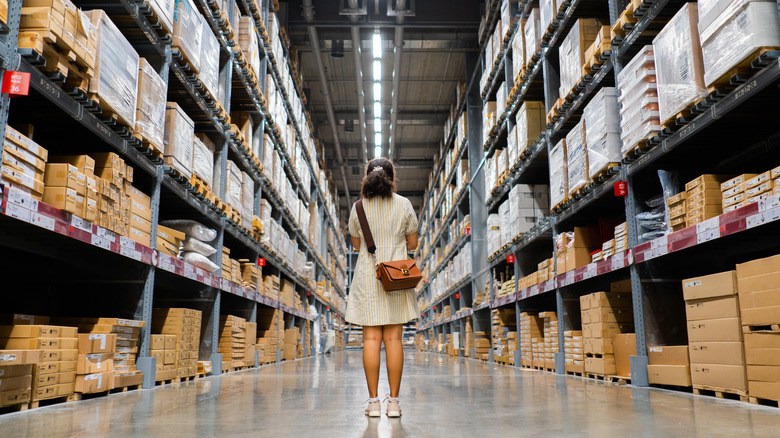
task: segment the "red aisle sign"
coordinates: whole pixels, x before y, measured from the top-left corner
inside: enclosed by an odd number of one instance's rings
[[[458,293],[455,294],[455,299],[460,299],[460,294]]]
[[[258,258],[257,263],[258,266],[266,266],[266,259],[264,258]]]
[[[11,97],[22,96],[27,96],[29,92],[30,74],[25,72],[11,71],[6,71],[3,76],[2,93],[8,93]]]
[[[515,263],[515,256],[511,254],[509,255],[507,255],[507,263]]]
[[[627,183],[623,181],[619,181],[614,183],[614,195],[617,197],[626,197],[627,195]]]

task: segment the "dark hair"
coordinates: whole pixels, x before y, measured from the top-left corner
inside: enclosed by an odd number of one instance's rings
[[[364,178],[362,182],[361,194],[365,198],[370,198],[375,196],[390,197],[396,189],[394,178],[394,167],[391,161],[385,158],[376,158],[367,164]]]

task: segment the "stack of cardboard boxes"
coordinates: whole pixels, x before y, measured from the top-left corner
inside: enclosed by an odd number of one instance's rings
[[[154,334],[151,338],[150,356],[156,358],[156,380],[158,381],[174,379],[178,375],[177,362],[178,355],[177,346],[177,341],[178,335],[168,334],[170,335]]]
[[[222,355],[222,369],[227,370],[245,366],[245,360],[247,351],[246,346],[247,331],[246,320],[236,316],[230,315],[220,316],[220,328],[218,352]]]
[[[715,175],[705,174],[685,184],[687,193],[685,201],[686,209],[686,226],[691,226],[722,214],[723,202],[721,187],[721,183],[729,179],[729,176],[721,175]]]
[[[48,151],[18,131],[7,125],[5,136],[2,158],[0,165],[0,183],[12,187],[30,195],[33,199],[42,200],[44,193],[44,177],[45,168],[48,157]]]
[[[80,333],[78,337],[78,358],[76,374],[75,392],[84,394],[99,393],[113,389],[114,367],[114,356],[116,352],[116,342],[117,338],[115,334],[99,333]]]
[[[474,332],[474,340],[475,354],[477,359],[487,360],[489,356],[491,347],[491,341],[487,334],[481,331],[476,331],[478,332]]]
[[[10,406],[21,404],[25,404],[31,401],[31,397],[33,372],[33,367],[39,367],[42,357],[42,350],[0,350],[0,408]]]
[[[277,361],[277,351],[279,348],[279,333],[284,331],[280,326],[283,322],[282,312],[278,309],[258,308],[257,321],[257,337],[258,350],[260,353],[260,359],[261,363],[272,363]]]
[[[202,311],[183,308],[165,308],[163,309],[154,309],[152,317],[152,329],[153,333],[169,335],[176,335],[176,349],[177,355],[175,367],[177,371],[175,377],[181,378],[195,376],[197,372],[197,362],[200,344],[201,323]],[[160,378],[158,371],[157,380],[168,380],[168,378]]]
[[[248,322],[246,324],[245,340],[246,350],[245,360],[246,364],[244,365],[253,367],[257,366],[257,358],[256,354],[257,348],[257,331],[258,323]]]
[[[280,280],[279,276],[275,275],[263,275],[263,286],[261,289],[261,293],[266,296],[275,299],[279,299],[280,289]]]
[[[615,351],[613,345],[613,336],[618,334],[634,332],[632,301],[629,282],[625,281],[612,284],[610,292],[598,292],[580,297],[583,337],[583,351],[585,355],[585,373],[604,376],[616,374]]]
[[[583,331],[564,331],[564,338],[565,370],[568,373],[575,373],[584,374],[585,368],[585,359],[583,347]]]
[[[558,320],[556,312],[548,311],[539,313],[539,317],[543,322],[543,352],[544,368],[550,370],[555,370],[555,356],[559,349],[559,341]]]
[[[514,309],[496,309],[492,311],[492,330],[494,357],[495,361],[501,363],[508,363],[510,359],[514,360],[514,353],[517,349],[517,335],[516,314]]]
[[[740,308],[743,328],[747,368],[748,390],[750,397],[780,401],[780,288],[780,256],[775,256],[737,265],[737,277]]]
[[[471,357],[472,351],[474,344],[474,336],[472,318],[465,318],[464,320],[465,330],[465,338],[462,343],[462,348],[464,351],[464,357]]]
[[[520,315],[519,343],[521,366],[526,367],[533,367],[535,356],[534,347],[532,343],[536,339],[543,337],[543,324],[537,313],[523,312]]]
[[[669,216],[670,220],[669,227],[671,231],[679,231],[687,226],[686,222],[687,210],[686,204],[687,192],[683,191],[678,194],[668,198],[667,200],[667,204],[669,212]]]
[[[163,253],[165,253],[173,257],[179,256],[181,245],[185,238],[185,233],[165,227],[161,225],[157,225],[157,250]]]
[[[299,357],[299,351],[300,331],[298,327],[293,327],[293,328],[285,330],[284,338],[283,355],[283,360],[293,360]]]
[[[647,368],[648,378],[650,384],[689,387],[692,385],[688,345],[680,346],[652,346],[648,348],[648,358],[649,364]]]
[[[589,247],[589,237],[587,228],[583,227],[575,227],[572,232],[565,232],[556,236],[557,275],[568,272],[591,263],[591,257]]]
[[[721,273],[683,280],[682,284],[686,307],[692,382],[695,389],[721,391],[745,396],[747,391],[746,371],[739,300],[737,293],[736,274],[734,270]]]
[[[40,359],[34,362],[31,360],[24,363],[36,363],[32,370],[31,402],[73,395],[74,394],[76,365],[78,358],[78,348],[77,329],[72,327],[41,325],[48,322],[48,318],[38,316],[30,318],[15,318],[11,321],[14,325],[6,325],[0,326],[0,349],[7,350],[22,350],[26,352],[9,353],[10,356],[19,357],[23,356],[33,358],[40,354]],[[42,352],[28,350],[43,350]]]
[[[262,267],[258,266],[256,262],[244,259],[239,260],[241,272],[240,282],[243,286],[260,292],[263,289],[261,280],[262,276]]]

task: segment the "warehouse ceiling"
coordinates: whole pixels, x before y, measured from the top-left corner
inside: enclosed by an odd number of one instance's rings
[[[342,212],[348,211],[344,187],[345,178],[349,189],[351,203],[357,199],[366,161],[375,155],[374,100],[374,34],[378,33],[381,40],[381,155],[392,158],[396,165],[398,192],[409,198],[418,211],[421,206],[429,175],[443,135],[443,127],[455,98],[457,85],[466,81],[466,54],[478,54],[477,34],[482,7],[481,2],[472,0],[425,1],[373,0],[292,0],[281,4],[280,16],[292,44],[296,47],[313,122],[320,141],[323,145],[326,165],[333,173],[333,180],[338,190]],[[361,122],[358,76],[362,75],[364,118]],[[360,40],[359,65],[355,61],[355,46],[353,37]],[[321,81],[316,55],[318,49],[326,84]],[[328,112],[329,99],[336,127],[334,136]],[[398,54],[394,54],[395,40],[403,42]],[[314,34],[318,44],[311,44]]]

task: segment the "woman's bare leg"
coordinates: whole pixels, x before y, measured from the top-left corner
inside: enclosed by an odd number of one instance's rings
[[[403,362],[404,356],[402,342],[403,324],[396,324],[394,325],[386,325],[382,327],[382,339],[384,343],[386,354],[386,362],[387,372],[390,389],[390,396],[395,398],[399,396],[401,382],[403,371]]]
[[[383,336],[383,331],[382,326],[363,326],[363,364],[370,398],[374,398],[378,397],[378,385],[380,366],[380,352]]]

